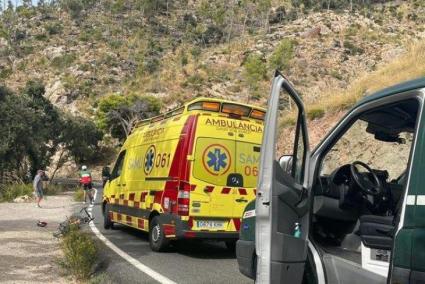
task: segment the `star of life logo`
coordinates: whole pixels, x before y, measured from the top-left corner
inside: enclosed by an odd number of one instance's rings
[[[203,163],[204,167],[210,174],[218,176],[225,174],[229,170],[231,163],[231,158],[230,153],[225,146],[218,144],[214,144],[207,147],[204,152],[203,157]]]
[[[147,150],[145,155],[144,164],[144,171],[146,175],[149,175],[153,168],[155,162],[156,150],[154,145],[151,145]]]

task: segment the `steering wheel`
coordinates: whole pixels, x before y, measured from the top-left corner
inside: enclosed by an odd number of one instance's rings
[[[382,188],[381,182],[377,176],[368,165],[360,161],[354,161],[350,166],[350,171],[353,178],[355,182],[364,193],[374,196],[381,194]],[[363,168],[367,170],[367,174],[360,173],[358,166]]]

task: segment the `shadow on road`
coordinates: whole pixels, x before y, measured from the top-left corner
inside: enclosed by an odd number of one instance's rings
[[[161,254],[179,254],[184,255],[188,257],[204,259],[235,259],[236,257],[235,251],[231,251],[227,249],[223,241],[219,241],[207,240],[203,241],[199,240],[181,240],[177,241],[173,241],[169,249]],[[149,243],[149,238],[147,233],[133,228],[118,224],[114,224],[114,230],[118,230],[124,233],[132,236],[138,239],[146,245]]]

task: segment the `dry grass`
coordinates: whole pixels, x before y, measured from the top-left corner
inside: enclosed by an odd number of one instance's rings
[[[74,199],[74,201],[79,202],[85,201],[84,200],[84,192],[82,188],[78,188],[74,193],[73,195]]]
[[[10,202],[14,200],[17,197],[25,195],[32,196],[33,189],[32,184],[21,184],[17,183],[19,184],[10,184],[0,185],[0,202]]]
[[[358,79],[352,82],[347,89],[340,89],[332,90],[322,95],[318,102],[308,107],[308,110],[315,110],[322,109],[326,112],[334,112],[351,107],[360,99],[365,96],[384,88],[391,86],[404,81],[414,79],[425,75],[425,40],[409,45],[407,52],[392,62],[383,66],[374,72],[365,74]]]

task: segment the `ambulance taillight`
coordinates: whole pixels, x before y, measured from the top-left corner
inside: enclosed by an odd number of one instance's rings
[[[183,216],[187,216],[189,215],[189,211],[190,197],[191,186],[189,183],[185,182],[180,182],[180,186],[179,187],[177,205],[178,211],[178,215]]]

